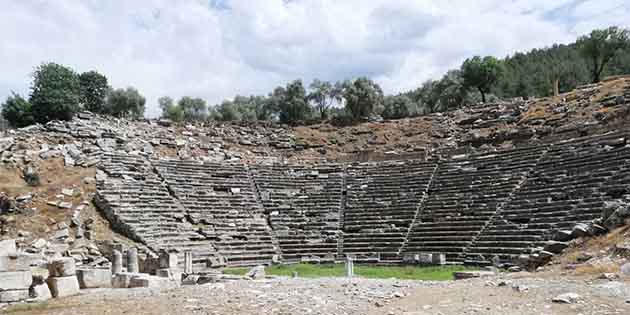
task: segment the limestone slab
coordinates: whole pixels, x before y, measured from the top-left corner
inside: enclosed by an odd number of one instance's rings
[[[41,284],[34,285],[31,287],[30,292],[30,297],[36,301],[45,301],[51,298],[52,298],[52,294],[50,290],[50,289],[46,283],[39,283]]]
[[[0,241],[0,256],[4,256],[15,255],[17,251],[16,245],[16,241],[13,239],[9,239],[11,240],[4,240]]]
[[[81,289],[92,288],[104,288],[112,286],[112,274],[110,270],[106,269],[78,269],[77,272],[77,276],[79,283]]]
[[[30,257],[19,255],[21,256],[0,256],[0,272],[13,271],[25,271],[29,270],[30,266]]]
[[[132,278],[141,276],[147,274],[136,273],[122,272],[114,275],[111,283],[112,287],[117,288],[128,288],[130,284]]]
[[[80,289],[78,281],[76,276],[68,276],[66,277],[50,277],[47,279],[47,283],[52,294],[52,296],[56,298],[61,297],[70,296],[78,294]]]
[[[0,303],[18,302],[19,301],[25,300],[29,298],[29,292],[28,288],[26,289],[16,290],[0,291]]]
[[[0,272],[0,291],[7,290],[15,290],[28,289],[32,282],[32,276],[31,271],[10,271],[8,272]]]

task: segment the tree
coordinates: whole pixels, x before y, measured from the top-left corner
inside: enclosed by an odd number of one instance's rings
[[[436,83],[435,87],[436,91],[434,92],[435,102],[435,108],[441,111],[445,111],[461,107],[469,100],[469,93],[464,83],[464,80],[459,70],[450,70]]]
[[[31,89],[30,102],[32,107],[33,117],[37,122],[44,123],[53,120],[70,120],[79,109],[79,102],[80,88],[78,76],[72,69],[55,63],[46,63],[37,67],[33,75],[34,80]]]
[[[361,118],[370,116],[378,106],[382,106],[384,98],[383,93],[379,85],[367,78],[363,77],[353,80],[355,81],[346,81],[343,86],[343,97],[346,103],[346,109],[352,116],[356,120]]]
[[[310,107],[308,104],[306,97],[306,93],[301,80],[295,80],[287,85],[285,90],[279,97],[279,117],[281,122],[290,124],[294,124],[307,119],[310,112]],[[276,90],[280,93],[281,90]]]
[[[591,73],[591,79],[595,84],[601,80],[601,75],[607,65],[615,56],[618,52],[629,46],[629,30],[614,26],[606,29],[594,30],[587,36],[582,36],[577,40],[577,44],[583,57],[588,60]]]
[[[382,114],[383,118],[388,119],[398,119],[402,118],[409,117],[417,113],[416,104],[408,96],[404,95],[397,95],[395,96],[389,96],[385,97],[384,102],[384,109]]]
[[[311,90],[307,97],[309,100],[314,102],[320,114],[320,118],[323,120],[327,119],[329,108],[333,105],[335,101],[340,102],[341,100],[341,94],[342,88],[340,82],[334,85],[327,81],[321,81],[315,78],[312,83],[308,86]]]
[[[31,104],[18,94],[12,92],[12,95],[8,97],[6,101],[2,104],[1,109],[2,107],[1,113],[4,118],[8,121],[11,126],[18,128],[24,127],[33,124],[34,120],[32,111]]]
[[[86,110],[98,113],[103,113],[105,110],[105,101],[109,87],[107,78],[103,75],[95,71],[88,71],[90,72],[85,72],[79,75],[80,93],[80,102]]]
[[[183,96],[178,102],[178,106],[181,110],[183,114],[183,120],[188,121],[201,121],[206,119],[207,115],[207,107],[206,102],[202,99],[198,98],[194,98],[187,96]]]
[[[167,96],[163,96],[158,99],[158,104],[162,111],[162,118],[169,119],[176,122],[181,122],[183,119],[183,113],[180,107],[175,105],[173,99]]]
[[[499,60],[491,56],[487,56],[483,58],[477,56],[465,60],[461,68],[461,73],[464,80],[464,87],[476,87],[482,96],[482,102],[486,103],[486,94],[490,92],[490,90],[497,82],[501,73],[501,65]]]
[[[146,99],[133,87],[128,87],[125,89],[110,89],[106,101],[106,113],[118,117],[133,118],[138,119],[143,117],[145,108]]]
[[[241,115],[239,111],[237,109],[233,102],[229,101],[224,101],[223,103],[216,108],[216,112],[217,116],[215,119],[223,121],[240,121],[241,119]]]

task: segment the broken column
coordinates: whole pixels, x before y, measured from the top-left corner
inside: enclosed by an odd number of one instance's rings
[[[193,259],[192,252],[190,251],[186,251],[184,254],[184,273],[187,274],[192,274],[193,272]]]
[[[351,278],[354,274],[353,265],[353,260],[351,256],[346,256],[345,264],[346,276],[347,277]]]
[[[76,275],[76,267],[74,259],[75,258],[65,257],[63,258],[55,259],[48,264],[49,278],[46,280],[53,297],[62,297],[74,295],[79,293],[79,284]]]
[[[111,271],[114,275],[122,272],[123,259],[122,254],[121,252],[117,250],[113,250],[112,257],[113,255],[112,260]]]
[[[127,272],[132,273],[139,273],[138,254],[137,248],[130,248],[127,252]]]
[[[32,275],[27,261],[18,255],[15,240],[4,240],[0,242],[0,303],[4,303],[21,301],[29,298],[29,288],[32,282]]]

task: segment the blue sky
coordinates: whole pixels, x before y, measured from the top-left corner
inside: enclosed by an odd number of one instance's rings
[[[176,98],[186,95],[205,98],[211,105],[236,95],[262,94],[293,79],[302,78],[308,83],[313,79],[341,80],[358,76],[368,76],[377,81],[387,93],[409,90],[432,78],[438,78],[448,69],[458,67],[465,58],[477,54],[503,56],[519,51],[550,45],[555,42],[567,43],[595,28],[616,25],[630,27],[630,3],[622,0],[534,0],[530,1],[480,0],[476,1],[348,0],[183,0],[179,1],[161,0],[134,1],[66,0],[0,0],[0,98],[4,99],[12,90],[27,95],[33,68],[42,62],[53,61],[70,66],[80,72],[94,69],[106,75],[114,87],[136,86],[147,98],[147,115],[158,115],[157,98],[166,95]]]

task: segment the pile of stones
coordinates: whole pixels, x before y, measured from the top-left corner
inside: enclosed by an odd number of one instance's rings
[[[268,151],[259,148],[292,149],[295,145],[295,140],[289,129],[282,126],[271,127],[260,124],[253,124],[248,126],[211,124],[176,126],[165,120],[132,121],[93,114],[88,112],[81,112],[71,121],[52,121],[44,125],[38,124],[19,129],[0,132],[0,162],[12,165],[27,165],[33,162],[62,157],[66,166],[92,167],[98,163],[103,152],[121,152],[149,157],[175,157],[183,159],[210,161],[233,161],[245,158],[261,158],[271,155]]]

